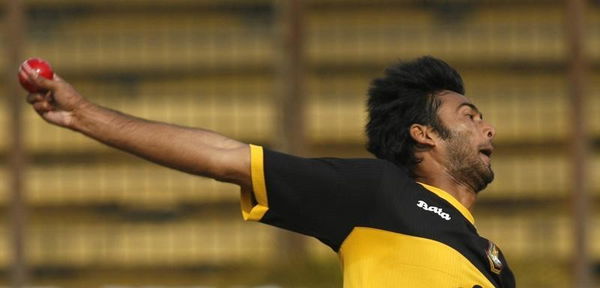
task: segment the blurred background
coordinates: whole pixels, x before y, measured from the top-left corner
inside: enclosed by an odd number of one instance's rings
[[[243,141],[307,156],[372,157],[364,150],[365,99],[369,82],[394,61],[428,55],[440,57],[458,69],[464,78],[468,95],[497,129],[496,147],[493,164],[497,180],[481,194],[474,212],[479,233],[502,247],[521,287],[600,287],[600,232],[597,214],[590,209],[600,198],[600,84],[600,5],[599,1],[513,0],[396,0],[223,0],[219,1],[199,0],[5,0],[0,8],[3,29],[0,44],[4,83],[0,103],[0,209],[7,216],[0,218],[0,286],[89,287],[341,287],[341,275],[337,255],[317,241],[241,219],[238,187],[165,169],[101,145],[78,134],[45,124],[24,102],[25,92],[16,86],[17,66],[28,56],[48,59],[55,71],[92,101],[136,116],[214,130]]]

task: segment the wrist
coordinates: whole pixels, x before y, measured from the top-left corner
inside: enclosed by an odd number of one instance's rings
[[[91,123],[90,119],[98,108],[99,107],[95,104],[82,98],[74,107],[71,112],[71,120],[68,124],[68,128],[76,131],[83,132],[86,130],[86,123]]]

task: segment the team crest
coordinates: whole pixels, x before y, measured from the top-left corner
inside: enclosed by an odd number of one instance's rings
[[[503,267],[503,264],[499,257],[499,251],[497,247],[493,242],[489,241],[489,246],[486,252],[490,265],[491,271],[499,275]]]

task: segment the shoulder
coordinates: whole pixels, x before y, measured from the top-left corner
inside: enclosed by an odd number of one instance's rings
[[[322,178],[342,186],[355,185],[360,182],[364,183],[368,183],[372,190],[381,185],[388,186],[387,182],[404,183],[411,180],[409,171],[404,167],[383,159],[369,158],[304,157],[297,156],[268,149],[264,149],[264,168],[268,178],[271,175],[285,175],[289,177],[297,177],[308,176]],[[364,186],[359,184],[360,188],[364,188]]]
[[[326,157],[301,157],[287,154],[271,150],[265,150],[265,159],[268,161],[274,161],[286,163],[297,161],[306,163],[309,166],[316,165],[321,166],[325,166],[334,170],[345,171],[351,170],[357,172],[363,172],[368,174],[372,174],[376,172],[380,173],[401,174],[408,175],[408,170],[389,161],[375,158],[348,158]]]

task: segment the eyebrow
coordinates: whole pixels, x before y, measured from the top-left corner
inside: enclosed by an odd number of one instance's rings
[[[475,105],[471,103],[467,102],[463,102],[457,107],[457,111],[461,109],[463,106],[467,106],[471,108],[471,109],[477,113],[483,118],[483,115]]]

